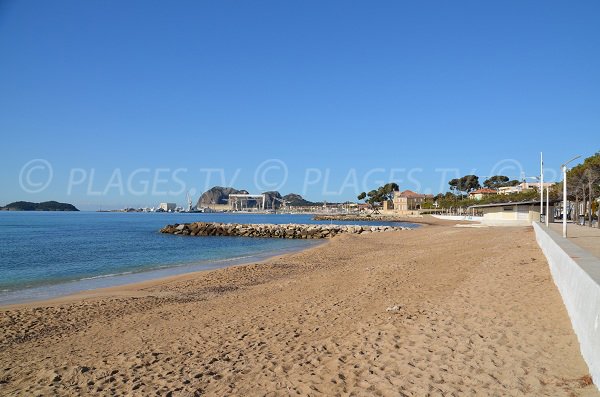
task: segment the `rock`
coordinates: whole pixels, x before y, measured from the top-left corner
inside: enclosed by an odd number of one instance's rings
[[[67,203],[61,203],[54,201],[49,201],[45,202],[37,203],[23,201],[19,201],[8,204],[4,207],[0,206],[0,210],[15,211],[79,211],[76,207],[71,204]]]
[[[276,191],[268,191],[266,192],[260,193],[265,195],[265,204],[267,208],[273,208],[275,209],[280,208],[283,199],[280,193]]]
[[[215,186],[210,189],[202,194],[197,203],[197,207],[206,207],[212,204],[227,204],[227,200],[230,194],[248,194],[248,191],[244,190],[238,190],[231,187],[227,187]]]
[[[339,234],[355,234],[383,232],[400,230],[404,230],[408,228],[386,226],[324,225],[292,224],[283,225],[277,224],[243,224],[195,222],[196,223],[167,225],[160,230],[161,233],[180,235],[203,236],[229,236],[286,238],[290,239],[295,238],[305,239],[326,238],[334,237]]]
[[[316,203],[305,200],[302,196],[298,194],[291,193],[286,195],[281,198],[289,204],[289,205],[296,206],[310,206],[319,205]]]
[[[401,306],[399,305],[393,305],[395,306],[391,306],[387,308],[386,307],[386,312],[396,312],[400,310],[401,308]]]
[[[197,203],[197,207],[206,207],[215,204],[227,204],[228,200],[230,194],[248,194],[247,190],[228,187],[215,186],[202,194]],[[317,204],[303,199],[300,195],[292,193],[282,197],[280,193],[276,191],[267,191],[260,193],[265,195],[265,204],[267,208],[279,209],[284,201],[288,204],[294,206],[300,206],[315,205]],[[253,206],[257,204],[256,200],[251,199],[248,203],[249,206]]]

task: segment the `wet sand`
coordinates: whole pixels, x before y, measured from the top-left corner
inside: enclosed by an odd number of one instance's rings
[[[417,230],[365,235],[341,235],[321,246],[261,263],[238,266],[104,290],[54,301],[4,308],[0,313],[0,395],[231,395],[416,395],[498,395],[600,396],[590,379],[563,304],[552,280],[544,257],[537,245],[531,228],[458,228],[436,222]]]

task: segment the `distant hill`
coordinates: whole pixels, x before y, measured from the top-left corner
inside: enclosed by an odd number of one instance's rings
[[[49,201],[45,202],[37,203],[22,201],[17,201],[0,208],[0,210],[9,211],[79,211],[76,207],[71,204],[65,203],[61,203],[54,201]]]
[[[206,207],[212,204],[227,204],[229,195],[232,194],[248,194],[248,191],[243,189],[241,190],[230,187],[215,186],[202,194],[197,203],[197,207]],[[261,192],[261,194],[265,194],[265,200],[266,208],[280,208],[282,204],[282,201],[286,201],[288,205],[297,206],[307,206],[320,205],[304,199],[301,195],[291,193],[282,197],[280,193],[276,191],[270,191],[266,192]],[[247,205],[251,207],[257,204],[255,200],[248,200]]]
[[[280,193],[276,191],[269,191],[260,193],[265,195],[265,202],[266,208],[271,208],[276,209],[280,207],[281,203],[282,197]]]
[[[317,203],[315,203],[304,199],[301,195],[292,193],[291,193],[284,196],[283,195],[283,200],[288,201],[288,205],[295,206],[311,206],[320,205]]]
[[[215,186],[210,189],[202,194],[197,203],[197,207],[207,207],[213,204],[227,204],[227,201],[229,194],[248,194],[248,191],[244,190],[238,190],[234,188],[228,187]]]

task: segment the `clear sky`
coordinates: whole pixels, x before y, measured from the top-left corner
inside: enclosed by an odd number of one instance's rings
[[[344,201],[391,179],[404,188],[436,193],[447,188],[447,179],[471,173],[486,176],[500,171],[514,178],[539,175],[539,153],[543,150],[548,178],[552,179],[561,163],[578,154],[589,156],[600,149],[600,2],[596,1],[361,1],[79,1],[4,1],[0,5],[0,202],[56,200],[70,202],[87,209],[153,205],[165,200],[183,204],[188,189],[196,198],[207,186],[229,184],[255,193],[271,188],[303,194],[313,200]]]

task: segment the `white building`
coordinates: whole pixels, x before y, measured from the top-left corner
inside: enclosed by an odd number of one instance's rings
[[[176,203],[160,203],[159,208],[166,212],[171,212],[175,210],[176,208]]]
[[[261,210],[265,210],[266,198],[266,194],[229,194],[228,198],[229,208],[234,211],[245,211],[249,210],[248,203],[251,202],[255,202],[257,209]]]
[[[535,183],[523,182],[514,186],[510,186],[502,187],[498,188],[498,194],[503,194],[505,195],[514,193],[518,193],[536,188],[539,192],[540,186],[540,182]],[[556,182],[546,182],[542,184],[545,189],[553,186]]]

